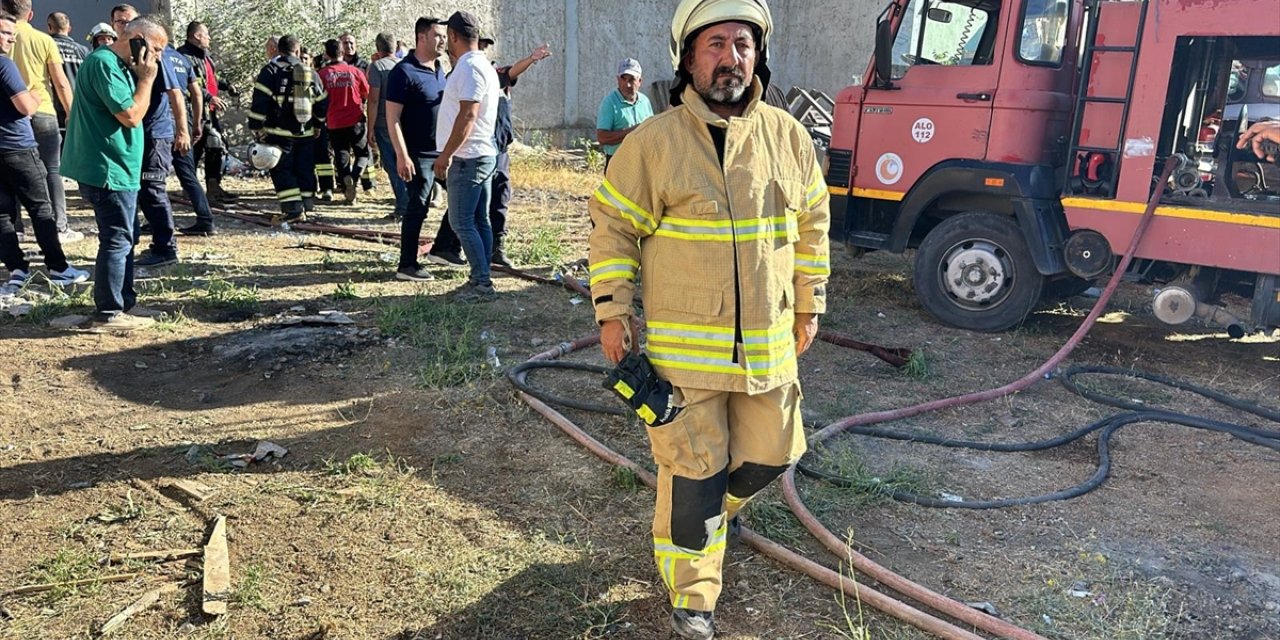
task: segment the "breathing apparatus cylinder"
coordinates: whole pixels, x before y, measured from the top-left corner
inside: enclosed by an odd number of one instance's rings
[[[294,117],[299,123],[304,125],[312,119],[312,102],[310,91],[312,83],[311,70],[309,66],[304,63],[292,65],[292,94],[291,99]]]

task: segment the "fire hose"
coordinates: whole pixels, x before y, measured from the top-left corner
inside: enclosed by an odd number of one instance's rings
[[[1024,389],[1044,379],[1061,364],[1090,331],[1118,287],[1149,226],[1161,196],[1161,190],[1154,191],[1124,253],[1099,299],[1077,330],[1052,357],[1023,378],[994,389],[931,401],[910,407],[851,416],[828,426],[809,437],[811,448],[843,432],[872,425],[939,410],[993,400]],[[790,508],[803,525],[833,554],[879,584],[940,613],[994,635],[1022,640],[1045,640],[1042,636],[935,592],[893,572],[852,549],[818,521],[800,499],[795,480],[796,465],[791,467],[782,477],[783,494]],[[645,469],[602,444],[548,404],[554,402],[589,410],[599,410],[599,406],[549,395],[528,385],[527,376],[532,369],[552,367],[602,373],[605,367],[555,361],[559,358],[598,343],[598,335],[566,343],[536,356],[509,371],[508,378],[519,390],[521,398],[565,433],[604,460],[631,471],[651,488],[655,486],[655,477]],[[766,539],[743,526],[741,540],[758,551],[905,622],[943,638],[972,640],[981,636],[856,582]],[[1280,434],[1207,420],[1190,425],[1225,432],[1244,440],[1275,448],[1280,444]],[[1107,437],[1120,427],[1138,420],[1168,420],[1175,414],[1155,411],[1133,411],[1123,420],[1089,427],[1069,436],[1074,440],[1101,429],[1106,434],[1099,438],[1100,451],[1105,454]],[[1275,411],[1227,400],[1227,404],[1274,419]],[[1110,464],[1105,455],[1094,480],[1105,479]],[[1096,372],[1082,369],[1062,374],[1064,383],[1069,383],[1077,374]],[[1175,165],[1167,161],[1159,184],[1166,182]],[[623,413],[622,409],[609,407],[605,413]],[[944,441],[948,446],[962,441]]]

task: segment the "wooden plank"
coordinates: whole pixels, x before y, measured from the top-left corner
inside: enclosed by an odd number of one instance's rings
[[[11,595],[36,594],[55,589],[63,588],[63,586],[80,586],[101,584],[101,582],[123,582],[142,575],[142,573],[116,573],[112,576],[92,577],[82,580],[74,580],[66,582],[55,582],[45,585],[27,585],[5,591],[0,596]]]
[[[216,489],[199,482],[191,480],[174,480],[167,485],[172,487],[196,501],[201,502],[205,500],[215,493]]]
[[[120,612],[108,620],[100,629],[99,634],[104,636],[114,631],[120,627],[132,616],[156,604],[163,594],[177,591],[180,586],[176,583],[169,583],[146,593]]]
[[[198,556],[203,553],[202,549],[196,548],[188,549],[173,549],[158,551],[153,551],[129,553],[122,554],[118,553],[113,553],[108,556],[107,563],[119,563],[128,560],[156,560],[167,561],[188,558]]]
[[[226,516],[217,516],[208,541],[204,548],[203,597],[202,611],[210,615],[226,615],[231,586],[228,547],[226,537]]]

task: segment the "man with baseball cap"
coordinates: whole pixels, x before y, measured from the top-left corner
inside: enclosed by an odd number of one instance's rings
[[[671,109],[650,119],[627,135],[590,204],[590,286],[604,354],[612,363],[628,359],[619,372],[652,370],[656,389],[672,388],[661,406],[649,408],[646,430],[658,470],[658,492],[652,531],[655,557],[673,608],[670,625],[682,639],[708,640],[714,636],[713,612],[722,588],[722,564],[732,521],[747,502],[798,460],[807,447],[801,419],[797,360],[817,335],[817,316],[826,310],[825,287],[829,272],[829,198],[809,135],[790,114],[761,102],[770,78],[766,63],[773,23],[766,0],[682,0],[672,21],[670,51],[677,78]],[[647,329],[647,354],[634,354],[638,341],[630,334],[637,277],[642,278]]]
[[[606,168],[626,136],[645,120],[653,116],[653,111],[650,99],[640,91],[642,84],[642,68],[639,62],[632,58],[626,58],[619,64],[617,74],[617,89],[606,96],[599,107],[597,121],[597,140],[603,147],[606,158]]]
[[[448,191],[448,217],[470,265],[470,280],[458,293],[457,300],[465,302],[488,302],[498,297],[491,278],[490,261],[493,249],[493,238],[489,218],[492,184],[499,152],[494,137],[498,113],[501,88],[497,73],[479,46],[480,28],[478,19],[467,11],[454,12],[446,24],[448,51],[457,61],[446,83],[435,133],[440,154],[432,166],[437,179],[444,180]]]

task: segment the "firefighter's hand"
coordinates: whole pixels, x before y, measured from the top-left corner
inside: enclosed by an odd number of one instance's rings
[[[433,171],[436,178],[442,182],[447,182],[447,174],[452,162],[452,156],[446,156],[442,154],[435,161],[433,165]]]
[[[796,313],[793,328],[796,345],[796,355],[799,356],[806,352],[816,338],[818,331],[818,315],[809,313]]]
[[[1264,152],[1262,142],[1267,141],[1280,145],[1280,120],[1266,120],[1268,121],[1257,122],[1241,135],[1236,145],[1239,150],[1251,145],[1254,153],[1257,157],[1273,162],[1277,162],[1277,155]]]
[[[407,154],[401,154],[397,153],[396,168],[396,172],[403,181],[407,183],[412,181],[416,172],[416,164],[411,160]]]
[[[210,103],[215,111],[225,112],[227,109],[225,101],[219,96],[215,96],[211,98]]]
[[[192,149],[192,141],[190,136],[187,131],[182,130],[177,132],[173,146],[173,149],[180,155],[185,155]]]
[[[618,364],[627,354],[627,328],[625,324],[630,319],[619,318],[606,321],[601,325],[601,344],[604,355],[611,363]],[[633,342],[630,350],[634,352],[638,351],[638,345]]]

